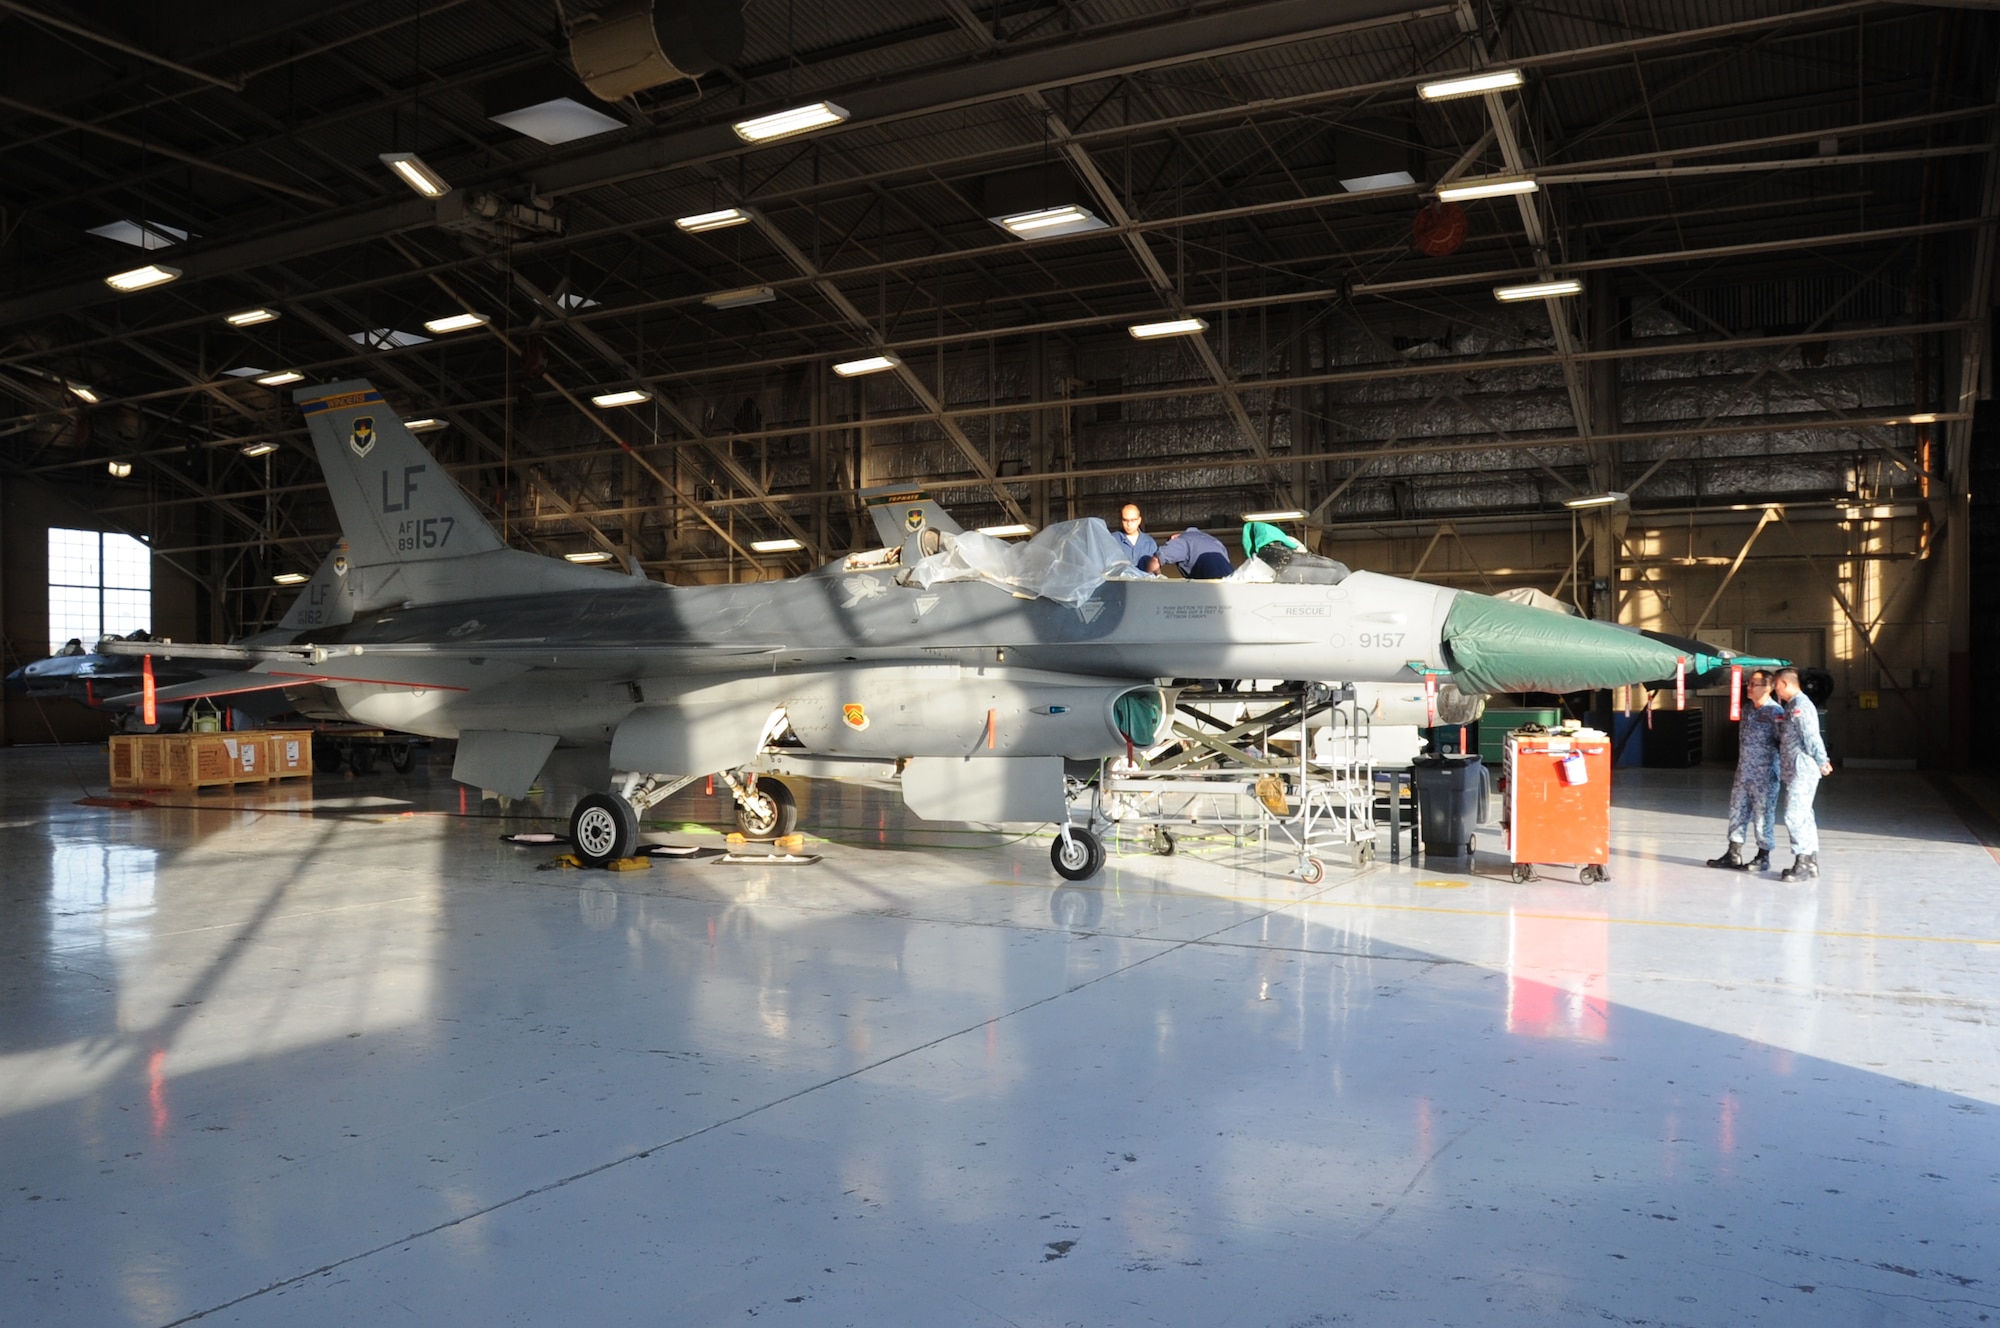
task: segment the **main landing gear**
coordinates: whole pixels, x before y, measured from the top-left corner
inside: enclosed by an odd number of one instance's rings
[[[585,866],[601,868],[615,861],[632,856],[638,841],[638,815],[631,802],[617,793],[593,793],[578,801],[570,819],[570,840],[575,855]]]
[[[748,775],[741,779],[725,772],[722,777],[728,785],[736,804],[738,829],[749,840],[776,839],[792,833],[798,822],[798,810],[795,797],[786,785],[768,776]]]
[[[624,777],[619,791],[589,794],[577,802],[570,817],[569,836],[575,855],[585,866],[600,867],[633,855],[638,848],[640,816],[692,781],[696,776],[669,778],[631,774]],[[723,772],[719,777],[728,785],[736,804],[738,830],[749,840],[771,840],[792,833],[798,822],[797,800],[788,786],[773,778]],[[1101,864],[1101,848],[1096,859]]]

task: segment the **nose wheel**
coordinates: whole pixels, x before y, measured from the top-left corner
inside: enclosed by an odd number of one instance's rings
[[[1071,825],[1066,836],[1059,833],[1051,847],[1052,864],[1059,875],[1068,880],[1080,881],[1095,875],[1102,868],[1105,858],[1105,850],[1096,836],[1087,829]]]

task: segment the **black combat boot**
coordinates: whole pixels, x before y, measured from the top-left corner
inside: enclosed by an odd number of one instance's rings
[[[1794,863],[1781,873],[1781,879],[1788,882],[1794,882],[1817,879],[1819,875],[1816,854],[1801,854],[1795,856]]]
[[[1760,848],[1754,859],[1741,869],[1748,871],[1761,872],[1769,871],[1771,866],[1770,853],[1769,849]]]
[[[1726,847],[1724,855],[1707,860],[1706,865],[1712,868],[1736,870],[1742,870],[1746,867],[1741,854],[1746,846],[1732,842]]]

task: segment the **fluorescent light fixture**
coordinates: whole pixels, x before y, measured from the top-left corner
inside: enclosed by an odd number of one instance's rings
[[[1207,330],[1209,324],[1198,316],[1178,319],[1132,325],[1128,327],[1129,334],[1136,339],[1152,339],[1166,337],[1197,335]]]
[[[566,96],[561,96],[517,109],[487,116],[489,120],[550,145],[558,145],[627,127],[624,122]]]
[[[171,282],[181,275],[181,269],[165,265],[149,264],[142,267],[113,274],[105,278],[106,284],[121,292],[132,292]]]
[[[126,478],[130,476],[133,468],[131,463],[127,461],[111,460],[107,465],[107,473],[114,478]]]
[[[260,384],[268,386],[281,386],[301,381],[306,377],[302,372],[290,370],[283,370],[258,376],[255,381]]]
[[[603,408],[609,408],[641,404],[652,399],[652,394],[648,391],[637,389],[627,389],[595,395],[591,398],[593,405]]]
[[[1307,514],[1303,510],[1292,509],[1246,513],[1242,516],[1244,521],[1277,522],[1304,519]]]
[[[1419,96],[1425,100],[1434,102],[1517,88],[1523,85],[1523,75],[1519,69],[1501,69],[1471,75],[1450,78],[1420,85],[1418,89]]]
[[[148,250],[163,248],[191,239],[191,232],[156,222],[141,223],[126,219],[88,229],[87,233]]]
[[[1498,286],[1493,289],[1494,298],[1502,302],[1517,302],[1537,299],[1566,297],[1580,293],[1581,283],[1578,279],[1568,278],[1510,286]]]
[[[1348,192],[1358,193],[1393,188],[1414,186],[1416,180],[1406,169],[1340,180],[1341,187]]]
[[[422,417],[403,421],[403,425],[406,430],[413,434],[436,431],[448,427],[448,422],[442,419],[431,417]]]
[[[611,561],[612,555],[606,551],[598,550],[585,551],[565,554],[564,558],[572,563],[585,564],[597,564]]]
[[[245,445],[241,450],[244,457],[253,458],[268,455],[277,451],[279,446],[275,443],[268,441],[261,441]]]
[[[443,334],[466,330],[487,324],[490,320],[486,315],[467,312],[425,321],[424,325],[427,331]]]
[[[299,585],[305,583],[309,578],[304,574],[296,572],[286,572],[273,575],[273,581],[277,584],[287,586]]]
[[[224,321],[233,327],[246,327],[277,320],[280,316],[279,312],[266,308],[259,307],[226,315]]]
[[[806,105],[734,123],[733,128],[738,136],[749,143],[766,142],[826,127],[846,121],[850,116],[847,110],[831,102],[820,101]]]
[[[1934,411],[1910,415],[1905,422],[1914,425],[1936,423],[1940,419],[1940,415]],[[73,391],[77,389],[72,387]]]
[[[864,376],[896,368],[902,364],[901,358],[891,351],[837,363],[832,366],[835,373],[844,377]]]
[[[100,403],[100,398],[93,389],[85,385],[74,383],[66,383],[66,388],[70,393],[85,403],[94,405]]]
[[[1437,198],[1442,201],[1459,201],[1490,197],[1534,193],[1540,188],[1534,178],[1522,176],[1500,176],[1463,180],[1437,189]]]
[[[271,371],[260,367],[244,366],[240,366],[221,371],[223,375],[238,378],[256,378],[266,374]]]
[[[416,192],[425,197],[438,198],[451,190],[449,184],[414,153],[408,152],[378,153],[378,158]]]
[[[775,553],[796,551],[805,548],[800,540],[789,538],[781,538],[766,540],[752,541],[750,547],[754,552],[765,553]]]
[[[1077,204],[1064,204],[1031,211],[989,218],[998,226],[1019,238],[1038,239],[1104,229],[1109,225],[1088,208]]]
[[[775,292],[770,286],[753,286],[717,292],[703,298],[703,304],[718,309],[729,309],[752,306],[774,302],[776,298]]]
[[[371,349],[392,349],[427,344],[431,338],[385,327],[348,334],[351,341]]]
[[[1617,491],[1608,491],[1575,497],[1564,500],[1564,505],[1572,509],[1584,509],[1619,505],[1629,501],[1629,494]]]
[[[733,207],[677,218],[674,225],[685,232],[696,233],[728,228],[748,223],[751,217],[745,210]]]
[[[996,538],[1007,538],[1031,535],[1034,531],[1032,524],[1014,523],[977,528],[977,533]]]

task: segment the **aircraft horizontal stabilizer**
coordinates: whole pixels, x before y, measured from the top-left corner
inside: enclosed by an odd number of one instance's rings
[[[165,703],[278,689],[303,685],[298,676],[282,676],[261,672],[233,672],[212,675],[195,681],[159,688],[155,692],[155,702]],[[124,695],[107,698],[107,704],[118,706],[135,706],[141,703],[143,693],[135,691]]]

